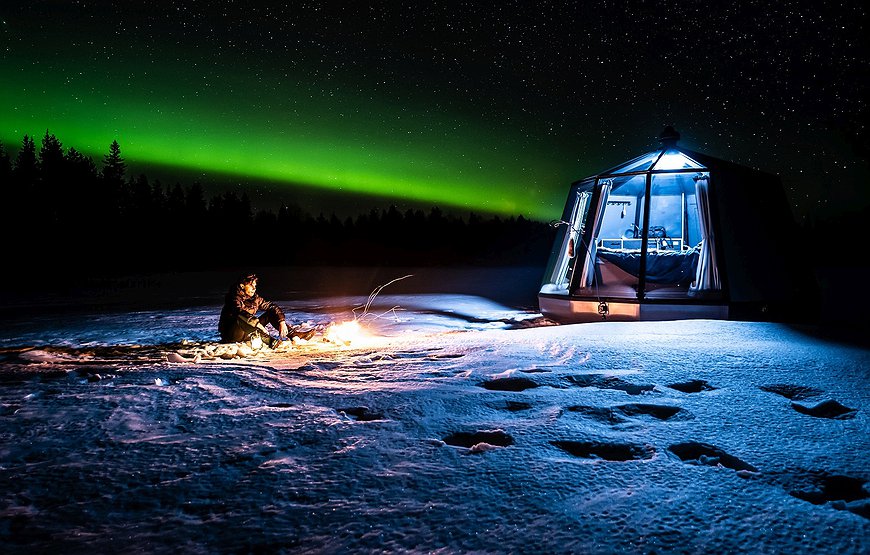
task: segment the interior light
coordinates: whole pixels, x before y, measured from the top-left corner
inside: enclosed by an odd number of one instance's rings
[[[667,170],[680,169],[690,167],[689,160],[686,156],[678,152],[669,152],[662,156],[654,169],[661,170]]]

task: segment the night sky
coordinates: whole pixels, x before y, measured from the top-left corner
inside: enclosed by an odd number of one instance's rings
[[[397,203],[418,203],[546,220],[560,216],[569,183],[658,147],[657,135],[669,123],[682,132],[682,146],[781,175],[798,217],[869,205],[867,118],[868,78],[867,9],[859,2],[780,1],[742,2],[421,2],[322,2],[198,1],[176,2],[4,1],[0,8],[0,142],[14,155],[26,133],[40,140],[46,131],[100,163],[112,140],[117,138],[131,170],[168,183],[177,178],[247,188],[255,205],[267,206],[275,191],[304,203],[320,191],[340,192],[362,209],[357,193]]]

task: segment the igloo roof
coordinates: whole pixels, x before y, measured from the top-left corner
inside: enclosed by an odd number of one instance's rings
[[[693,158],[696,154],[679,148],[676,144],[680,137],[679,133],[671,126],[667,126],[658,138],[662,144],[662,148],[642,155],[629,161],[614,167],[598,175],[600,176],[611,176],[626,175],[650,172],[669,171],[689,171],[706,169],[706,165]]]

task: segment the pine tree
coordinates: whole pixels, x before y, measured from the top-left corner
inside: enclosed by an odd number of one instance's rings
[[[66,172],[64,154],[62,145],[55,135],[51,134],[46,130],[39,153],[39,162],[41,181],[41,189],[42,201],[45,206],[47,214],[46,221],[56,225],[60,225],[61,212],[65,211],[69,206],[71,190],[61,190],[61,183],[64,179]]]
[[[89,231],[89,225],[82,225],[82,222],[95,222],[100,220],[95,208],[99,205],[97,197],[99,193],[98,188],[96,167],[92,159],[83,155],[71,146],[65,156],[64,163],[66,171],[61,189],[61,195],[67,199],[61,215],[69,232],[78,237],[86,236]]]
[[[122,214],[126,204],[126,190],[125,181],[126,165],[121,155],[121,149],[116,139],[112,141],[108,155],[104,155],[101,177],[98,181],[98,190],[94,205],[97,217],[94,223],[100,229],[112,229],[122,224],[123,218]],[[106,246],[115,253],[123,252],[118,248],[122,240],[118,235],[110,234],[106,239]]]
[[[46,130],[39,153],[39,157],[43,178],[50,174],[61,174],[63,171],[64,154],[62,145],[55,135],[50,133]]]
[[[0,219],[0,232],[5,237],[10,236],[14,231],[12,224],[12,218],[16,212],[21,209],[17,205],[17,192],[12,182],[12,165],[8,153],[0,142],[0,207]]]
[[[145,174],[140,174],[130,185],[130,206],[128,206],[128,214],[132,216],[135,220],[146,219],[153,212],[152,189]]]
[[[8,153],[2,143],[0,143],[0,183],[9,184],[11,179],[12,171],[12,167],[11,160]]]
[[[30,190],[34,187],[37,181],[39,172],[34,140],[28,135],[24,135],[22,146],[17,155],[13,172],[13,177],[17,185],[23,189]]]
[[[35,201],[38,199],[36,188],[38,182],[39,172],[35,146],[32,138],[28,135],[24,135],[21,149],[17,153],[9,182],[8,195],[4,200],[4,204],[2,216],[4,237],[20,237],[23,230],[27,229],[35,221],[40,221],[43,206]],[[23,262],[34,253],[31,249],[18,245],[18,241],[14,241],[7,246],[7,254],[19,262]],[[27,263],[31,264],[37,261],[33,259]]]
[[[75,181],[83,183],[87,181],[92,181],[97,177],[97,173],[95,165],[92,159],[83,155],[73,147],[70,147],[65,157],[66,165]]]
[[[110,151],[104,158],[104,165],[102,173],[104,179],[115,184],[120,185],[124,183],[126,171],[126,164],[124,160],[121,156],[120,144],[114,139],[110,146]]]

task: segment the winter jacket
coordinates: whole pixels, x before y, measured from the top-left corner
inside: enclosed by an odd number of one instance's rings
[[[263,298],[257,294],[248,297],[239,285],[233,287],[227,292],[219,321],[218,327],[222,340],[226,341],[235,336],[239,318],[241,316],[253,325],[256,325],[256,321],[250,322],[260,314],[268,312],[270,317],[266,319],[274,325],[286,318],[282,310],[277,304]]]

